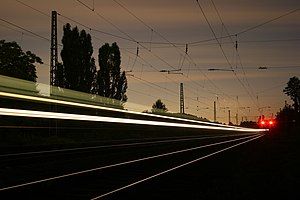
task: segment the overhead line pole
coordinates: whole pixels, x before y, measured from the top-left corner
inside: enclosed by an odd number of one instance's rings
[[[52,11],[51,24],[51,40],[50,57],[50,86],[55,86],[57,85],[57,81],[55,75],[58,61],[58,57],[57,40],[57,13],[56,11]]]

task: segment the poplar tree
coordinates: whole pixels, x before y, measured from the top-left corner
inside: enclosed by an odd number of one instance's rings
[[[78,27],[72,28],[68,22],[63,28],[63,36],[62,40],[63,48],[61,52],[61,56],[63,63],[63,67],[59,73],[63,73],[64,78],[57,82],[65,82],[63,84],[66,88],[83,92],[89,93],[92,91],[96,73],[96,69],[95,62],[94,58],[92,57],[93,51],[90,34],[87,34],[84,29],[79,32]],[[61,78],[61,74],[57,77]]]
[[[100,47],[99,50],[98,59],[100,68],[97,73],[96,86],[96,93],[101,96],[116,99],[126,103],[127,99],[126,92],[127,88],[127,80],[125,72],[121,72],[121,67],[120,69],[121,61],[121,57],[119,48],[117,44],[113,43],[111,46],[107,43]]]

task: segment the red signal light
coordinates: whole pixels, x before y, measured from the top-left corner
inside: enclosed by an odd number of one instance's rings
[[[277,122],[273,119],[262,119],[260,118],[258,122],[258,126],[261,128],[273,128],[277,125],[275,123]]]

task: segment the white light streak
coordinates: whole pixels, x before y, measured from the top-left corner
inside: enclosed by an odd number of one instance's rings
[[[188,124],[168,122],[156,121],[143,120],[133,119],[120,118],[108,117],[96,116],[76,114],[58,113],[54,112],[38,111],[26,110],[16,109],[4,108],[0,108],[0,115],[8,116],[23,117],[45,118],[50,119],[74,120],[85,121],[101,122],[112,123],[131,124],[142,125],[163,126],[170,127],[193,128],[199,129],[216,130],[230,131],[247,132],[261,132],[269,129],[256,129],[242,128],[228,127],[210,126],[202,125]]]
[[[44,102],[59,104],[73,106],[89,108],[105,110],[133,114],[145,116],[148,116],[165,119],[169,119],[187,122],[210,125],[224,127],[230,127],[234,129],[248,129],[234,126],[219,124],[208,122],[194,120],[179,118],[166,116],[151,114],[147,113],[143,113],[132,111],[124,110],[113,108],[106,107],[88,104],[73,102],[61,100],[52,99],[48,98],[32,96],[4,92],[0,92],[0,96],[4,96],[8,97],[15,98],[30,100]]]

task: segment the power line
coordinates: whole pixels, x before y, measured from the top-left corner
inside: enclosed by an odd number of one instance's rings
[[[237,34],[236,36],[236,40],[234,43],[234,41],[222,18],[214,2],[214,0],[211,0],[211,2],[216,12],[221,23],[225,30],[227,35],[229,36],[231,41],[234,46],[235,44],[235,50],[239,60],[241,66],[245,81],[249,88],[251,93],[252,93],[252,95],[254,94],[253,89],[250,84],[246,75],[243,64],[241,60],[240,54],[238,50]]]
[[[267,24],[292,14],[300,10],[299,8],[297,8],[274,18],[268,20],[257,25],[250,27],[247,28],[241,31],[236,33],[229,36],[218,37],[218,39],[228,38],[228,37],[242,34]],[[122,7],[133,16],[142,23],[150,29],[151,29],[155,30],[150,26],[145,23],[142,19],[137,16],[127,8],[127,7],[116,0],[112,0],[116,3]],[[50,15],[34,7],[19,0],[14,0],[17,2],[45,16],[50,17]],[[198,43],[203,43],[216,40],[214,39],[216,38],[210,38],[212,39],[207,39],[199,41],[192,42],[186,43],[188,44],[192,46],[193,46]],[[126,38],[109,33],[104,31],[92,29],[95,31],[98,31],[103,34],[109,35],[121,39],[128,40],[128,38]],[[93,8],[91,7],[79,0],[76,0],[79,2],[84,6],[89,9],[93,11],[94,11],[94,6]],[[157,42],[151,41],[151,44],[159,44],[170,45],[170,42]],[[173,42],[171,43],[177,46],[184,46],[187,44],[185,43],[177,43]],[[139,41],[138,43],[142,44],[145,43],[150,43],[147,41]],[[80,24],[80,23],[73,20],[64,16],[66,18],[69,20],[74,22]],[[251,41],[245,41],[245,43],[248,42],[253,42]],[[293,41],[293,39],[291,40],[286,40],[288,41]],[[259,42],[261,41],[253,41],[254,42]],[[85,27],[89,29],[91,28],[89,27]],[[294,39],[297,41],[300,39]],[[241,44],[244,41],[240,41]],[[158,35],[162,35],[160,34],[157,32]],[[130,40],[134,43],[135,41]],[[274,40],[277,41],[282,41],[280,40]],[[264,42],[268,42],[269,41],[266,41]],[[286,41],[285,40],[281,40],[284,41]],[[270,41],[270,42],[274,42],[272,41]]]
[[[246,88],[244,84],[237,75],[232,66],[232,65],[229,60],[225,53],[225,52],[219,40],[216,35],[215,31],[213,30],[212,26],[209,21],[203,9],[198,0],[196,0],[198,6],[201,11],[202,15],[204,16],[205,20],[208,25],[210,29],[213,34],[214,37],[218,43],[219,46],[226,61],[232,70],[232,71],[234,75],[238,81],[243,87],[255,104],[255,101],[249,92]],[[223,26],[224,24],[219,14],[218,15],[222,23]],[[229,37],[231,38],[229,33],[225,26],[224,26],[227,31]],[[216,7],[215,8],[216,10]]]
[[[14,0],[17,2],[39,13],[45,16],[50,17],[50,15],[34,7],[19,0]],[[137,19],[146,26],[151,29],[153,28],[148,25],[142,20],[122,4],[116,0],[113,1],[115,2],[126,10]],[[122,39],[128,40],[128,38],[126,38],[109,33],[104,31],[98,30],[99,32],[105,34]],[[91,29],[91,28],[84,25],[79,22],[65,16],[61,16],[69,20],[79,24],[85,27],[86,28]],[[170,45],[170,43],[168,42],[153,42],[152,40],[151,44],[159,44]],[[91,7],[81,1],[78,1],[87,8],[91,10],[93,10],[95,9]],[[172,44],[174,44],[177,46],[185,46],[186,44],[187,43],[176,43],[172,42]],[[216,40],[214,39],[215,38],[201,41],[199,42],[206,42]],[[139,41],[139,43],[149,43],[149,41]],[[195,42],[191,42],[187,44],[193,44]],[[292,13],[288,13],[284,15],[287,15]],[[279,18],[284,17],[282,16],[280,17],[276,17]],[[223,38],[225,37],[220,37],[220,39]],[[92,30],[96,31],[95,29]],[[133,42],[135,42],[134,40]]]
[[[165,44],[172,44],[170,45],[174,44],[175,46],[177,45],[169,41],[170,42]],[[132,42],[137,42],[139,44],[134,38],[134,41]],[[90,30],[92,30],[91,28]],[[95,29],[94,31],[96,31]],[[16,1],[17,1],[18,0],[16,0]],[[90,8],[89,7],[89,9],[90,9]],[[93,7],[93,9],[94,9],[94,8]],[[123,38],[124,38],[124,37],[123,36]],[[148,51],[149,51],[149,50],[148,49]],[[171,64],[171,66],[172,66],[172,65]]]
[[[174,47],[178,50],[178,46],[177,46],[172,42],[170,41],[165,37],[157,31],[152,27],[150,26],[139,17],[136,15],[131,11],[123,4],[116,0],[112,0],[120,6],[136,19],[153,32],[157,34],[160,37],[166,41],[167,41],[167,44],[169,44]],[[179,50],[179,54],[184,58],[181,65],[182,65],[187,55],[191,61],[197,66],[195,62],[192,59],[187,53],[187,50],[188,46],[186,45],[185,44],[186,48],[186,52],[185,50],[184,55],[182,55],[181,50],[180,48]],[[201,71],[200,71],[205,78],[216,88],[222,92],[219,87],[218,87],[208,78],[206,74],[205,74]],[[194,83],[194,84],[199,85],[198,83],[192,80],[190,81]],[[201,88],[205,88],[201,85],[200,84]],[[187,75],[186,77],[188,78]],[[181,71],[181,68],[180,69]]]
[[[237,75],[233,68],[231,63],[229,61],[228,57],[227,57],[223,48],[217,37],[215,32],[206,15],[203,9],[198,0],[196,0],[198,6],[201,12],[205,19],[205,20],[209,27],[214,37],[218,43],[219,46],[226,61],[230,67],[233,71],[234,76],[235,76],[238,81],[249,95],[249,97],[253,100],[254,104],[258,107],[258,105],[256,105],[256,103],[252,96],[247,89],[244,84]]]
[[[239,43],[262,43],[277,42],[293,42],[300,41],[300,38],[291,38],[289,39],[276,39],[260,40],[249,40],[239,41]]]
[[[296,42],[300,41],[300,38],[289,38],[285,39],[274,39],[256,40],[239,40],[238,43],[241,44],[261,43],[266,43],[289,42]],[[150,48],[155,49],[163,49],[174,48],[173,46],[169,45],[167,46],[153,46]],[[214,45],[218,45],[217,41],[212,43],[202,43],[191,47],[201,46]],[[228,42],[222,41],[219,42],[223,45],[226,44],[232,44],[232,42],[226,41]],[[134,49],[136,48],[130,47],[124,47],[121,49]],[[184,46],[182,43],[182,47]],[[177,45],[176,45],[177,47],[179,46]]]
[[[13,28],[9,26],[2,24],[0,24],[0,26],[1,26],[14,31],[22,34],[23,36],[24,32],[21,31]],[[29,35],[27,36],[33,36],[31,35],[27,34]]]
[[[33,10],[35,10],[35,11],[40,13],[41,14],[50,18],[51,16],[50,15],[46,13],[31,6],[19,0],[14,0],[17,2]]]
[[[187,43],[190,45],[194,45],[205,42],[213,41],[219,39],[221,39],[243,34],[253,30],[270,23],[274,21],[279,20],[279,19],[287,16],[299,11],[300,9],[300,8],[298,8],[287,12],[281,15],[270,19],[257,25],[246,28],[245,29],[234,34],[228,35],[229,36],[216,37],[208,39],[197,41]],[[198,0],[196,0],[197,2],[198,3],[199,3]]]
[[[147,64],[144,66],[147,66],[155,70],[155,71],[159,71],[159,69],[158,69],[141,57],[138,57],[145,63]],[[186,96],[188,98],[199,103],[200,103],[204,104],[209,105],[205,103],[198,100],[196,100],[190,97]],[[172,80],[172,79],[165,75],[164,76],[164,77],[177,85],[179,84],[175,82]],[[197,95],[196,93],[195,93],[191,90],[190,90],[191,92]],[[126,51],[133,54],[135,54],[129,51]],[[176,93],[178,92],[174,92],[174,91],[172,92]],[[148,83],[151,84],[151,82]],[[169,90],[171,91],[173,90]]]
[[[93,31],[107,35],[121,39],[133,42],[138,42],[132,38],[133,39],[130,39],[120,36],[106,32],[102,31],[98,29],[92,28],[82,23],[64,15],[60,13],[58,13],[58,15],[66,19],[82,26],[85,28],[90,29],[88,30]],[[47,14],[42,11],[35,8],[18,0],[15,0],[25,6],[30,8],[42,14],[50,17],[51,16]],[[124,32],[120,29],[119,29],[112,23],[104,17],[98,13],[97,14],[97,15],[112,25],[120,31],[125,34],[129,37],[130,37],[129,35]],[[89,6],[78,0],[78,2],[85,6],[87,8],[93,11],[95,11],[93,7],[93,9]],[[100,39],[94,36],[92,37],[98,40],[100,40]]]
[[[245,29],[235,34],[240,35],[253,30],[265,25],[272,22],[284,17],[294,13],[300,10],[300,8],[299,8],[292,10],[286,13],[279,16],[266,21],[259,24]]]
[[[129,39],[119,36],[109,33],[96,29],[91,28],[81,23],[70,18],[59,13],[59,15],[65,18],[86,28],[90,30],[91,30],[108,35],[122,39],[127,40]],[[50,15],[49,15],[44,12],[33,7],[29,5],[24,3],[24,2],[17,0],[15,0],[19,3],[39,13],[48,17],[50,17]],[[91,9],[90,7],[85,4],[84,4],[80,1],[78,1],[88,8]],[[37,36],[35,33],[28,31],[29,32],[34,35]],[[21,27],[17,27],[20,28],[23,30],[26,30]],[[159,87],[161,86],[154,84],[155,85]],[[41,37],[44,39],[47,39],[43,37]],[[98,15],[101,17],[103,16]],[[50,41],[49,39],[46,40]],[[21,32],[22,34],[24,33],[22,32]],[[112,22],[111,24],[113,25]],[[129,40],[132,41],[134,40]],[[173,92],[175,91],[170,91]],[[9,28],[8,26],[7,28]],[[141,80],[140,78],[139,80]],[[164,89],[166,89],[165,87]]]
[[[92,9],[87,5],[81,1],[79,0],[74,0],[78,2],[93,12],[99,17],[108,23],[115,28],[124,35],[130,39],[128,40],[136,43],[145,49],[161,61],[170,67],[174,69],[177,69],[174,67],[166,61],[156,54],[153,53],[153,52],[143,45],[138,42],[140,41],[138,41],[132,37],[124,31],[119,28],[119,27],[114,24],[109,20],[94,9]]]
[[[82,26],[92,31],[98,32],[102,34],[108,35],[113,37],[129,41],[136,42],[131,40],[127,38],[113,34],[103,31],[98,29],[92,28],[83,24],[78,21],[75,20],[60,13],[58,13],[60,16],[66,19]],[[290,38],[286,39],[278,39],[258,40],[242,40],[238,42],[240,43],[262,43],[283,42],[289,42],[300,41],[300,39],[298,38]],[[18,0],[14,0],[25,6],[45,16],[50,17],[50,15],[23,2]],[[164,42],[151,42],[152,44],[156,44],[169,45],[167,46],[158,46],[156,47],[154,46],[150,47],[156,49],[165,48],[173,48],[172,44]],[[210,41],[214,41],[216,39],[212,39],[202,40],[201,42],[200,44],[196,45],[193,45],[193,42],[187,44],[191,44],[191,46],[208,45],[215,45],[219,43],[215,43],[201,44],[201,43],[205,43]],[[6,26],[2,24],[1,26],[2,26],[20,33],[28,35],[26,33],[19,31],[8,26]],[[184,43],[172,43],[178,47],[187,45]],[[224,36],[222,37],[218,37],[218,39],[226,38],[229,36]],[[140,43],[148,43],[150,42],[142,41],[137,42]],[[227,44],[232,42],[223,42],[220,44]],[[233,36],[233,35],[234,34],[230,35]],[[33,36],[31,35],[29,35],[29,36]],[[126,48],[129,49],[131,48]]]
[[[285,69],[295,69],[300,68],[300,66],[295,65],[295,66],[268,66],[264,68],[266,69],[261,69],[257,66],[245,66],[243,67],[247,69],[245,70],[258,70],[256,71],[261,70],[259,71],[263,70],[267,70],[271,69],[269,70]],[[211,67],[202,67],[203,70],[207,70],[212,68]],[[192,71],[199,70],[198,68],[191,68],[190,70]],[[226,70],[226,68],[218,67],[216,67],[217,69]],[[239,69],[235,69],[236,72]]]
[[[125,40],[135,42],[132,40],[130,40],[127,38],[110,33],[97,29],[89,27],[90,26],[84,25],[84,24],[77,21],[60,13],[58,13],[58,15],[66,19],[82,26],[90,30],[92,30],[96,32],[114,37]],[[48,17],[50,17],[50,15],[38,9],[34,8],[34,7],[19,0],[14,0],[25,6],[37,12],[39,12],[39,13]],[[87,6],[89,9],[91,8]]]
[[[145,63],[147,64],[144,66],[147,66],[155,70],[156,71],[160,71],[150,63],[146,61],[146,60],[141,57],[138,57]],[[196,100],[192,98],[187,95],[186,94],[186,98],[190,99],[198,103],[203,103],[201,104],[210,105],[204,102],[202,102],[198,100]],[[178,85],[178,83],[173,81],[172,79],[165,75],[164,76],[165,78],[169,80],[173,83],[177,85]],[[194,92],[194,91],[187,88],[187,90],[188,90],[197,95],[199,95]],[[132,54],[135,54],[129,51],[126,51]],[[176,92],[172,91],[175,93],[178,93]],[[151,82],[148,83],[151,84]]]
[[[137,41],[132,37],[128,34],[122,30],[117,26],[114,24],[109,20],[102,15],[93,8],[91,8],[86,4],[83,2],[79,0],[74,0],[78,2],[79,2],[79,3],[93,12],[99,17],[106,22],[115,28],[120,32],[125,35],[127,36],[125,37],[130,38],[127,40],[138,43],[138,41]]]
[[[107,35],[120,39],[128,41],[134,42],[133,40],[117,35],[107,32],[103,31],[98,29],[92,28],[78,21],[66,16],[61,13],[58,13],[58,15],[68,20],[81,26],[90,30],[90,31],[94,31],[102,34]]]
[[[47,17],[51,18],[51,16],[47,13],[30,5],[19,0],[14,0],[17,2],[23,5],[24,6],[29,8]],[[58,22],[62,23],[63,22],[58,19]]]
[[[150,63],[146,61],[146,60],[141,57],[139,57],[145,64],[145,66],[149,67],[155,70],[153,71],[155,72],[159,72],[160,70],[155,67]],[[176,82],[174,82],[174,80],[170,78],[166,75],[164,75],[164,77],[172,82],[177,85],[179,84]],[[188,88],[185,88],[196,95],[198,95],[198,94]],[[219,95],[219,94],[212,92],[211,92],[208,90],[207,92],[212,94],[215,95]],[[135,54],[125,49],[124,50],[124,51],[129,53],[135,55]],[[206,104],[206,103],[198,101],[200,103]],[[154,72],[152,71],[146,71],[149,72]],[[207,99],[209,100],[208,97]]]
[[[90,30],[99,31],[99,30],[91,28],[82,23],[79,22],[68,17],[63,15],[61,13],[58,15],[62,16],[67,19],[74,22],[75,23],[76,23]],[[161,59],[160,60],[164,62],[165,63],[166,63],[170,66],[172,66],[160,57],[155,54],[153,54],[157,57]],[[154,66],[148,63],[148,66],[150,66],[156,70],[159,71],[158,69],[153,67]],[[133,40],[136,41],[135,39],[129,36],[131,38],[128,40],[133,41]],[[167,78],[171,80],[173,79],[171,79],[166,76],[165,77]],[[150,52],[146,47],[143,48],[147,49]],[[81,4],[83,3],[81,2],[80,2]],[[112,24],[111,21],[110,24]],[[102,15],[101,18],[103,17]],[[142,44],[141,46],[143,47]],[[88,7],[87,5],[86,7]],[[145,60],[144,61],[145,63]]]
[[[145,49],[157,58],[168,66],[173,69],[177,69],[175,67],[170,64],[162,58],[156,54],[154,53],[146,47],[145,46],[141,44],[136,40],[128,34],[120,29],[120,28],[115,25],[109,20],[102,15],[97,12],[97,11],[90,8],[90,6],[86,5],[86,4],[79,0],[75,0],[93,12],[96,13],[97,16],[104,20],[108,23],[114,27],[123,34],[127,36],[130,39],[134,41],[139,45]],[[156,33],[158,34],[171,44],[171,42],[167,40],[167,39],[157,32]],[[195,83],[198,85],[199,85],[196,81]],[[191,82],[194,82],[192,79]],[[148,28],[151,26],[147,26]],[[150,30],[154,31],[153,29]],[[203,87],[202,84],[201,87]]]
[[[0,20],[12,26],[22,30],[32,35],[33,36],[34,36],[47,41],[50,42],[50,39],[47,38],[43,36],[33,32],[34,31],[29,30],[18,25],[14,23],[4,19],[0,18]]]

